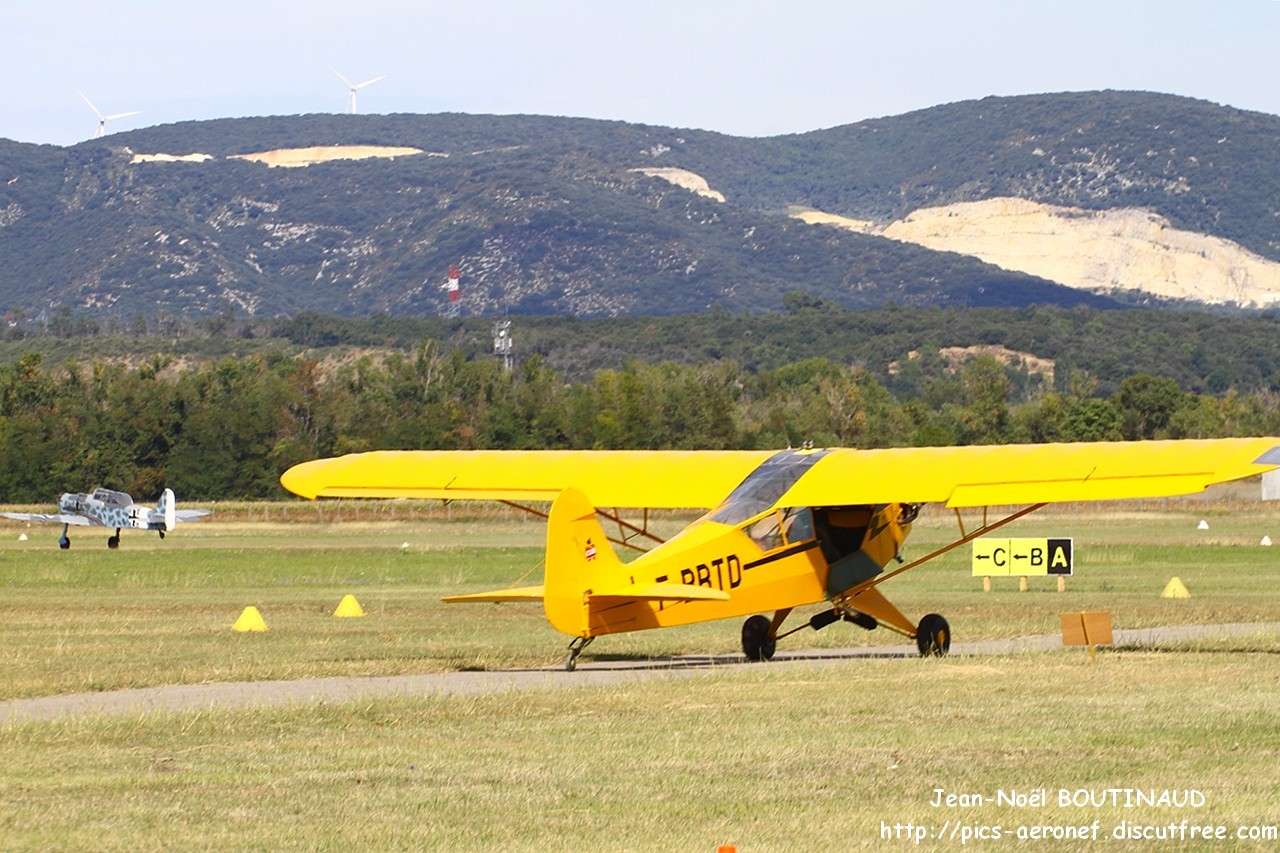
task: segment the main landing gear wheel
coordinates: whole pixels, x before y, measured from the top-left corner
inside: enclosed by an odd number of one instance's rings
[[[771,635],[772,623],[770,619],[762,615],[755,615],[745,621],[742,628],[742,646],[744,654],[749,661],[766,661],[772,658],[776,649],[776,638]]]
[[[120,538],[119,533],[108,538],[107,543],[108,548],[113,550],[118,548],[120,543]]]
[[[949,650],[951,639],[951,634],[948,622],[940,615],[930,613],[921,619],[917,628],[916,642],[921,657],[938,656],[945,656]]]
[[[58,544],[60,549],[65,550],[70,549],[71,543],[68,537],[64,536],[58,540]]]

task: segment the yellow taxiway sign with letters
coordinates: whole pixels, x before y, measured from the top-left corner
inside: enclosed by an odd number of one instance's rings
[[[1071,575],[1073,566],[1073,544],[1071,538],[981,538],[973,541],[971,563],[973,576],[1016,576]]]

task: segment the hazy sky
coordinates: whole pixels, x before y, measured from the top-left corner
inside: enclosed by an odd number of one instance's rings
[[[344,110],[346,92],[329,67],[359,80],[385,73],[389,78],[361,93],[361,112],[523,112],[601,117],[758,135],[807,130],[983,95],[1106,88],[1159,90],[1198,97],[1280,114],[1280,1],[1173,2],[1028,0],[1024,2],[927,2],[923,0],[747,2],[704,0],[629,2],[551,0],[547,2],[362,0],[155,2],[136,0],[0,0],[5,85],[0,137],[66,144],[91,136],[96,120],[74,92],[84,90],[105,113],[142,110],[144,115],[112,125],[116,130],[189,119]]]

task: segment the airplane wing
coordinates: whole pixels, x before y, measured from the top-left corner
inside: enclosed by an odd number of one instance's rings
[[[813,465],[776,503],[781,507],[892,503],[943,503],[952,508],[1002,505],[1163,497],[1198,493],[1208,486],[1266,472],[1280,466],[1280,437],[919,448],[868,450],[833,449]]]
[[[3,512],[0,516],[14,520],[32,522],[66,524],[76,526],[102,526],[101,524],[86,516],[71,514],[48,514]]]
[[[774,451],[378,451],[317,460],[292,467],[280,478],[285,489],[304,497],[417,498],[469,500],[550,501],[570,485],[583,491],[594,505],[606,507],[686,508],[703,509],[715,506]]]

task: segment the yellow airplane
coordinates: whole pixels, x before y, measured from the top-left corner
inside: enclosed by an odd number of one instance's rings
[[[952,639],[947,619],[933,612],[913,623],[879,589],[884,582],[1053,502],[1113,500],[1174,496],[1198,492],[1210,485],[1266,472],[1280,466],[1280,438],[1229,439],[857,450],[841,448],[771,451],[376,451],[308,462],[290,468],[280,479],[285,489],[307,498],[405,498],[500,501],[547,518],[544,584],[447,598],[449,603],[540,601],[552,626],[573,638],[565,665],[571,671],[584,647],[601,635],[750,615],[742,627],[742,650],[749,660],[769,660],[778,640],[807,626],[816,630],[844,619],[869,630],[881,626],[915,640],[921,655],[945,655]],[[955,512],[960,534],[951,543],[904,563],[900,550],[923,504],[942,504]],[[651,509],[700,509],[708,512],[665,542],[648,525]],[[793,608],[826,601],[831,607],[783,635],[779,630]],[[644,552],[629,562],[622,562],[610,543]],[[960,509],[979,509],[982,517],[966,528]],[[987,519],[991,507],[1010,508],[1001,518]],[[548,513],[529,504],[551,502]],[[622,507],[641,513],[626,520]]]

